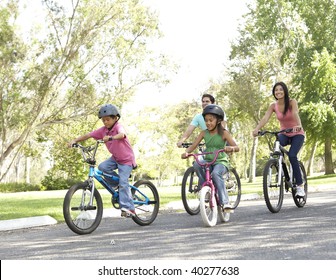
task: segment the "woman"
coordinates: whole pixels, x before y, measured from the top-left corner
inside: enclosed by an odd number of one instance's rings
[[[279,137],[280,143],[282,146],[291,145],[289,152],[289,159],[291,163],[293,170],[293,174],[295,178],[297,183],[296,196],[305,196],[304,188],[304,184],[302,178],[299,166],[297,155],[301,148],[304,142],[305,135],[298,112],[298,108],[297,101],[289,98],[288,89],[285,83],[279,82],[274,85],[272,92],[274,97],[275,97],[276,101],[270,105],[264,116],[260,121],[252,133],[255,138],[258,134],[258,131],[268,122],[273,112],[277,115],[276,116],[280,123],[281,130],[291,128],[293,129],[293,132],[280,134]]]

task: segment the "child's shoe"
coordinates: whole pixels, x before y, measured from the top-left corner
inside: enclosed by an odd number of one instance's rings
[[[136,216],[135,210],[130,210],[125,208],[121,208],[121,216],[124,217],[132,217]]]

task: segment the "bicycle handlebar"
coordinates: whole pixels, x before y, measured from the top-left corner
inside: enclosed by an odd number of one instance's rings
[[[97,149],[99,145],[100,144],[105,142],[101,139],[98,140],[96,140],[96,144],[93,146],[84,146],[82,145],[77,143],[73,143],[71,147],[76,148],[80,148],[82,152],[83,160],[89,163],[93,161],[94,161]],[[94,152],[91,154],[92,150]]]
[[[193,156],[198,164],[202,166],[211,165],[217,160],[219,153],[224,152],[225,152],[225,149],[219,149],[221,150],[217,150],[213,152],[204,152],[196,154],[188,154],[187,157]],[[201,163],[199,159],[199,156],[206,155],[208,154],[213,154],[215,155],[213,160],[211,162]]]
[[[184,143],[182,143],[182,147],[185,148],[191,147],[190,146],[194,143],[186,142]],[[198,146],[199,148],[204,146],[206,144],[204,143],[199,143]]]

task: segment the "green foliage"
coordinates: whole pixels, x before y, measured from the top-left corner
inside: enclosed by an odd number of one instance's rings
[[[230,77],[223,88],[227,87],[231,90],[236,88],[235,95],[227,94],[237,105],[235,111],[239,114],[239,110],[245,110],[247,114],[247,119],[258,122],[264,111],[262,104],[262,89],[270,89],[275,81],[284,80],[290,88],[290,97],[298,100],[302,122],[307,134],[308,143],[313,144],[317,139],[325,145],[325,154],[331,155],[331,139],[335,139],[336,77],[335,40],[336,2],[328,0],[270,0],[256,0],[249,6],[250,10],[246,16],[244,26],[240,31],[240,37],[232,47],[231,58],[231,66],[228,72]],[[332,170],[330,155],[328,161],[325,157],[326,166]],[[233,84],[228,87],[229,83]]]
[[[151,82],[166,83],[168,62],[163,56],[152,53],[147,46],[147,41],[160,37],[157,16],[137,0],[91,1],[81,0],[72,5],[64,2],[65,8],[56,1],[43,0],[44,11],[40,15],[42,28],[38,26],[26,26],[31,29],[22,36],[13,18],[20,16],[18,8],[10,0],[8,6],[0,5],[0,52],[1,56],[0,63],[0,128],[3,141],[0,142],[0,180],[4,177],[25,142],[38,134],[40,140],[50,135],[47,131],[60,124],[66,124],[92,114],[96,115],[97,110],[103,103],[113,103],[120,106],[132,96],[136,87],[143,83]],[[4,161],[9,164],[3,166]]]
[[[55,178],[51,175],[47,175],[41,182],[42,185],[45,190],[58,190],[67,189],[73,185],[81,181],[73,179]]]
[[[24,183],[0,183],[0,193],[19,192],[38,191],[42,190],[42,187],[39,185]]]
[[[321,135],[332,137],[336,136],[335,122],[336,124],[336,113],[332,105],[321,101],[316,103],[310,102],[301,107],[301,118],[305,128],[306,126],[306,132],[309,138],[317,140],[321,139]]]

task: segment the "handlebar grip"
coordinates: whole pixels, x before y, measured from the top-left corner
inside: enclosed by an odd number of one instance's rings
[[[183,143],[181,144],[183,148],[187,148],[191,146],[193,144],[191,143]]]
[[[75,148],[79,147],[78,143],[73,143],[71,147],[74,148]]]

